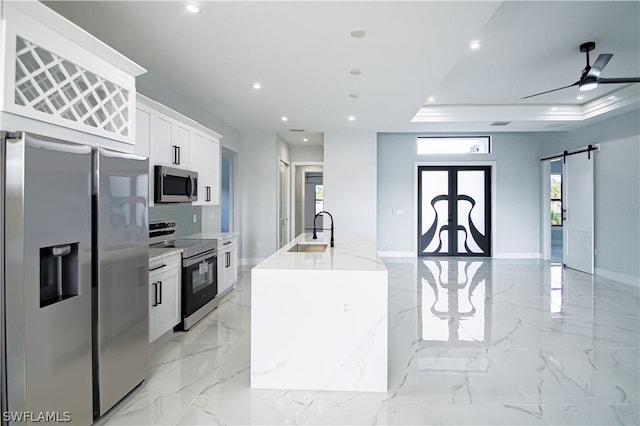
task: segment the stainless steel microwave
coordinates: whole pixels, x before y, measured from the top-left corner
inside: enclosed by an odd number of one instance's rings
[[[198,173],[193,171],[186,170],[163,166],[155,166],[155,194],[154,199],[156,203],[190,203],[197,200],[197,187]]]

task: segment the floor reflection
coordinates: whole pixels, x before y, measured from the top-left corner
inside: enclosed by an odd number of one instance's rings
[[[552,263],[550,266],[550,311],[552,318],[564,318],[564,288],[563,273],[564,269],[562,263]]]
[[[459,345],[484,345],[491,343],[491,266],[488,260],[467,260],[446,258],[448,259],[427,259],[419,261],[418,270],[420,279],[419,290],[419,337],[422,342],[444,342]]]

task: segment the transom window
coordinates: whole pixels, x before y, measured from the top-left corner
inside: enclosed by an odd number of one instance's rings
[[[447,137],[442,137],[420,136],[417,139],[417,155],[440,154],[486,154],[490,153],[490,136]]]

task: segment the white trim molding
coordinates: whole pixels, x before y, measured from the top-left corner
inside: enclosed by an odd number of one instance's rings
[[[416,258],[417,256],[415,252],[405,251],[378,251],[378,255],[381,257],[406,258]]]
[[[629,275],[607,270],[600,268],[595,267],[595,274],[602,277],[615,281],[636,287],[640,288],[640,278]]]

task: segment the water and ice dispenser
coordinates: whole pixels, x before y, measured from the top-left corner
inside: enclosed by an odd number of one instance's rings
[[[72,297],[79,294],[78,243],[74,243],[40,248],[40,306],[41,308]]]

